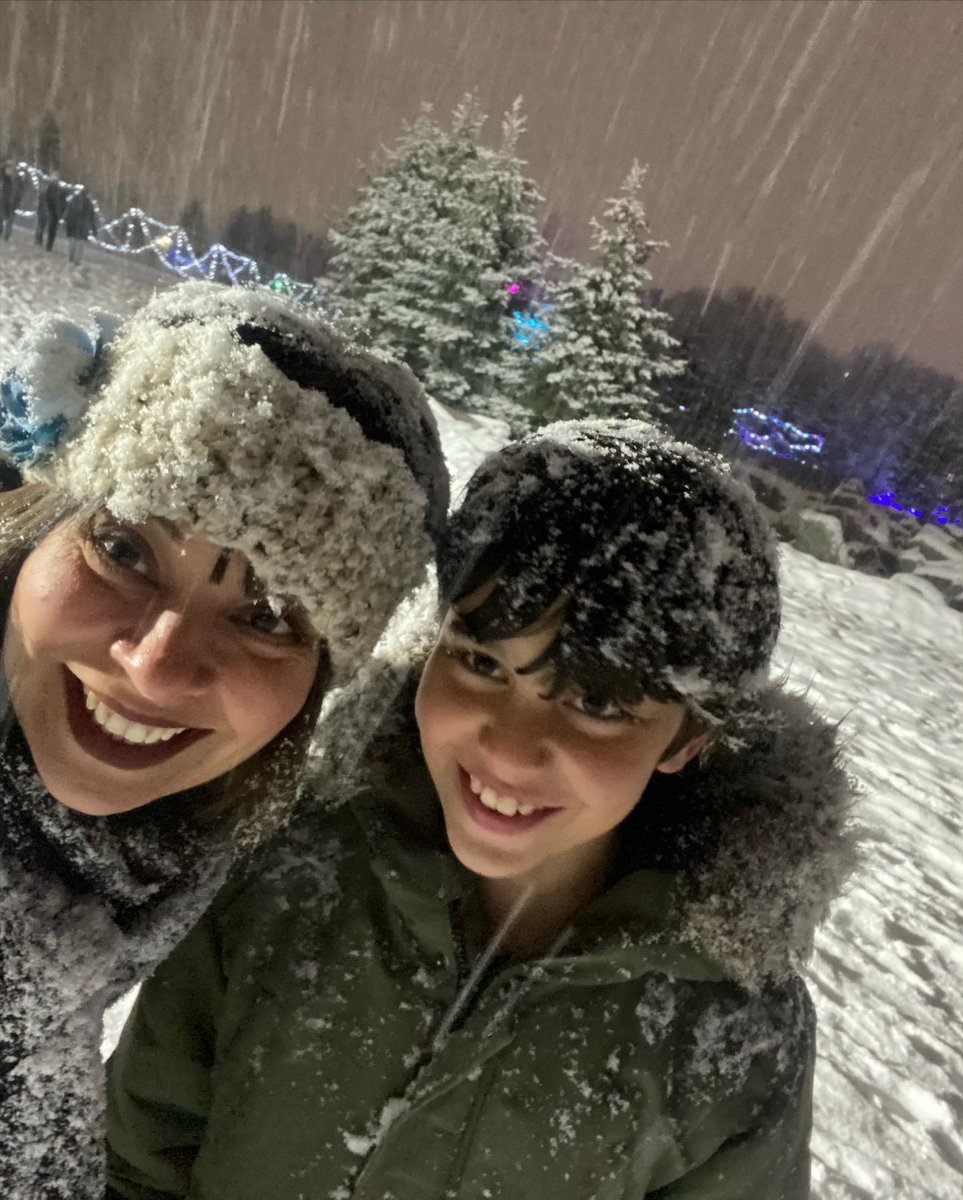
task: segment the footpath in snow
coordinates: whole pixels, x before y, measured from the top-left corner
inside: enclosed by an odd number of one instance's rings
[[[963,615],[893,582],[826,565],[786,547],[782,550],[784,619],[774,670],[837,721],[863,796],[856,814],[866,830],[864,866],[819,938],[809,977],[821,1022],[816,1084],[812,1200],[957,1200],[963,1193],[963,1064],[959,1030],[959,998],[963,967],[960,939],[963,883]],[[177,277],[93,252],[79,271],[69,268],[62,243],[49,255],[34,247],[29,231],[17,230],[9,243],[0,243],[0,363],[30,314],[52,306],[79,320],[92,305],[123,313]],[[504,436],[498,422],[437,411],[445,450],[457,487],[478,460]],[[117,1012],[107,1042],[116,1038]]]

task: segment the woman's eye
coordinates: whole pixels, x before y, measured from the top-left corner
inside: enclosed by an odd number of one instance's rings
[[[294,636],[297,632],[292,623],[287,619],[284,606],[280,604],[265,600],[252,607],[248,612],[247,620],[250,627],[260,634],[276,637]]]
[[[626,712],[623,706],[613,701],[605,700],[585,694],[575,694],[569,700],[569,704],[578,712],[595,720],[610,721],[622,719],[628,719],[630,714]]]
[[[133,571],[146,576],[149,572],[148,558],[137,537],[122,529],[103,528],[92,533],[90,540],[99,557],[110,567]]]

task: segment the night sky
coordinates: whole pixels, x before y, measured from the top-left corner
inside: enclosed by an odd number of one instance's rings
[[[42,114],[52,109],[64,133],[64,177],[91,180],[171,222],[195,195],[216,220],[238,206],[271,205],[275,215],[320,232],[349,205],[369,156],[428,100],[445,117],[463,92],[476,87],[497,137],[497,117],[520,93],[529,122],[521,147],[546,198],[545,219],[560,252],[585,249],[588,217],[617,188],[635,156],[650,165],[647,198],[654,235],[671,243],[655,263],[656,283],[666,289],[744,284],[777,295],[835,349],[884,340],[927,364],[963,375],[963,5],[957,0],[773,0],[428,0],[300,3],[293,0],[0,0],[0,134],[4,148],[28,153]]]

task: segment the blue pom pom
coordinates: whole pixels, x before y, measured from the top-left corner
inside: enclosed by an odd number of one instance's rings
[[[90,390],[94,388],[100,354],[116,332],[117,322],[106,313],[96,313],[97,342],[79,325],[53,316],[41,318],[27,333],[11,367],[0,382],[0,448],[19,466],[30,467],[49,457],[58,445],[67,439],[90,400]],[[67,365],[67,377],[61,377],[56,394],[49,396],[50,376],[36,367],[39,360],[56,360],[65,355]]]

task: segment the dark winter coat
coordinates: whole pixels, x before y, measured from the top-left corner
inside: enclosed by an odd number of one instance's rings
[[[86,239],[97,231],[96,215],[92,201],[85,191],[76,191],[67,199],[63,215],[65,234],[70,238]]]
[[[447,850],[436,798],[420,758],[406,691],[382,740],[370,787],[333,814],[312,805],[289,832],[223,891],[212,910],[145,987],[111,1064],[109,1091],[110,1180],[118,1195],[142,1200],[184,1195],[199,1200],[547,1200],[807,1200],[814,1013],[796,967],[809,951],[814,927],[851,864],[847,780],[836,760],[833,733],[804,702],[773,692],[741,733],[741,747],[720,751],[712,764],[660,792],[651,788],[624,830],[621,872],[609,890],[581,911],[556,955],[536,962],[494,961],[473,971],[457,914],[474,881]],[[356,741],[336,716],[330,742],[337,754],[349,754]]]
[[[51,179],[40,194],[38,206],[38,217],[43,216],[44,224],[58,223],[63,215],[66,202],[66,193],[63,183]]]
[[[104,1185],[104,1072],[100,1052],[104,1010],[150,971],[192,927],[225,878],[233,853],[226,834],[197,825],[197,797],[184,793],[114,817],[89,817],[66,808],[47,792],[36,773],[25,740],[10,714],[4,686],[0,683],[0,724],[8,726],[0,755],[0,1196],[5,1200],[102,1200]]]
[[[23,181],[15,168],[3,169],[0,173],[0,215],[6,218],[12,216],[19,205],[22,193]]]

